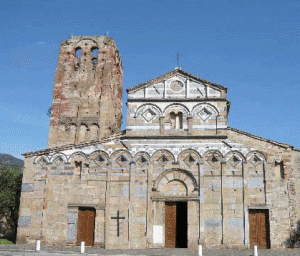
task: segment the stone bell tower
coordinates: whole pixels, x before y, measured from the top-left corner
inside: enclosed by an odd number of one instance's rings
[[[48,143],[48,147],[54,147],[69,144],[76,144],[98,140],[109,136],[121,130],[122,114],[122,78],[123,72],[120,54],[113,39],[106,36],[74,36],[61,43],[54,84],[52,108]]]

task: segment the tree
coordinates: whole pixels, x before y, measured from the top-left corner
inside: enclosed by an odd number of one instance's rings
[[[4,232],[3,232],[6,237],[14,242],[15,242],[16,238],[17,229],[18,215],[20,200],[22,180],[22,168],[13,166],[8,164],[0,164],[0,232],[2,228]]]

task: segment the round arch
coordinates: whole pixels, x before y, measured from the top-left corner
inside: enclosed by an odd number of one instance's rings
[[[206,107],[205,106],[209,107],[209,108],[213,109],[215,115],[219,115],[219,112],[217,108],[213,105],[209,103],[200,103],[196,105],[195,105],[192,110],[191,112],[192,116],[195,116],[195,113],[197,109],[201,109]]]
[[[42,156],[38,156],[34,159],[33,164],[35,164],[39,163],[40,165],[44,165],[50,163],[50,159],[46,156],[44,155]]]
[[[162,112],[160,108],[155,104],[151,103],[148,103],[144,104],[138,107],[138,108],[135,113],[134,118],[136,118],[140,115],[141,115],[144,110],[146,110],[147,106],[148,107],[152,108],[150,109],[154,111],[159,115],[162,115]]]
[[[69,164],[73,157],[74,158],[76,156],[80,156],[84,158],[86,159],[84,160],[88,160],[89,159],[87,155],[84,153],[80,151],[76,151],[78,152],[75,152],[69,156],[68,161]]]
[[[51,158],[49,163],[53,163],[54,162],[56,158],[61,157],[61,158],[65,164],[66,163],[67,163],[68,160],[66,155],[63,153],[57,153],[55,154],[51,157]]]
[[[154,161],[159,157],[162,155],[166,155],[170,157],[172,162],[173,162],[175,161],[175,157],[172,152],[166,149],[160,149],[156,151],[152,154],[151,159],[153,161]]]
[[[157,191],[161,191],[169,182],[176,181],[182,182],[185,186],[187,190],[187,194],[185,195],[189,195],[192,192],[197,188],[197,182],[193,174],[186,170],[177,168],[175,169],[170,169],[163,172],[157,177],[153,185],[153,186],[152,190]]]
[[[240,152],[236,150],[231,151],[227,152],[225,156],[224,157],[227,162],[232,156],[236,155],[242,159],[244,161],[246,161],[246,157]]]
[[[163,112],[164,116],[165,115],[170,111],[174,109],[172,108],[178,108],[182,110],[183,110],[183,111],[186,115],[190,115],[190,111],[189,110],[184,104],[178,103],[173,103],[165,107],[165,108]]]

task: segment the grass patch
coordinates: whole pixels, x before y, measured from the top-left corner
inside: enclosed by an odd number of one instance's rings
[[[6,239],[0,239],[0,244],[14,244],[14,243]]]

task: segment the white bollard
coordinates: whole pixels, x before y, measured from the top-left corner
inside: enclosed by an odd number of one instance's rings
[[[40,240],[37,240],[36,243],[36,251],[40,251]]]
[[[254,249],[254,256],[258,256],[257,247],[255,244]]]
[[[198,253],[200,253],[197,255],[202,256],[203,256],[202,253],[202,245],[199,245],[199,249]]]
[[[85,251],[85,243],[83,240],[81,243],[81,253],[84,253]]]

